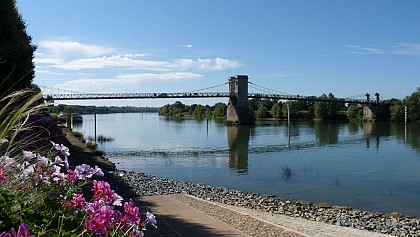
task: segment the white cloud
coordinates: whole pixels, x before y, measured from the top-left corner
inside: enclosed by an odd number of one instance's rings
[[[115,51],[114,49],[101,46],[97,45],[84,44],[79,42],[69,41],[44,41],[39,44],[39,46],[47,50],[47,53],[43,53],[46,55],[49,55],[49,58],[53,58],[55,61],[62,62],[66,62],[71,61],[77,59],[95,57],[105,55]]]
[[[346,47],[353,49],[352,54],[378,54],[383,53],[383,50],[378,48],[370,47],[365,47],[357,45],[347,45]]]
[[[352,49],[351,53],[354,54],[373,54],[375,55],[380,54],[397,55],[401,55],[420,56],[420,43],[398,43],[391,46],[374,46],[376,47],[368,46],[352,45],[348,45],[345,47]]]
[[[132,69],[144,70],[157,71],[168,71],[168,68],[170,68],[170,64],[166,61],[152,60],[144,60],[138,59],[138,56],[131,54],[127,54],[125,55],[117,55],[97,57],[86,58],[78,59],[64,63],[53,63],[52,67],[62,69],[73,70],[90,69],[113,68],[117,67],[121,68]]]
[[[186,69],[200,70],[221,71],[241,67],[239,61],[220,58],[210,59],[178,59],[169,61],[155,60],[148,60],[142,59],[146,54],[124,54],[122,55],[118,55],[95,57],[75,59],[70,61],[64,61],[60,58],[42,58],[34,60],[38,64],[50,64],[50,67],[67,70],[97,69],[110,68],[120,68],[142,70],[165,72],[176,70],[188,70]]]
[[[149,81],[164,81],[173,80],[177,81],[186,80],[196,79],[202,77],[203,75],[194,73],[184,72],[175,72],[173,73],[148,73],[128,74],[118,75],[114,78],[108,79],[81,79],[69,80],[63,83],[56,84],[54,87],[61,88],[66,88],[67,91],[73,91],[82,92],[88,87],[90,92],[103,92],[122,91],[126,88],[133,88],[139,86],[142,82]]]
[[[238,68],[242,66],[239,62],[239,61],[220,58],[217,58],[213,59],[179,59],[174,62],[180,66],[178,67],[182,67],[186,69],[190,68],[195,69],[201,70],[220,71],[231,69]]]
[[[236,60],[232,60],[218,57],[214,58],[175,58],[165,59],[164,57],[141,53],[135,53],[117,54],[115,49],[94,45],[71,41],[44,41],[39,46],[35,59],[37,72],[46,78],[50,78],[56,75],[62,75],[66,78],[61,79],[59,84],[54,85],[54,87],[74,91],[85,91],[87,87],[92,92],[129,91],[137,87],[144,82],[174,81],[189,80],[203,77],[206,72],[211,71],[220,71],[238,68],[242,66],[240,62]],[[191,48],[190,44],[181,46]],[[109,78],[107,79],[97,79],[99,78]]]
[[[420,43],[399,43],[398,46],[398,50],[397,48],[396,54],[405,55],[420,56]]]
[[[192,48],[194,46],[191,44],[184,44],[180,45],[175,45],[178,47]]]

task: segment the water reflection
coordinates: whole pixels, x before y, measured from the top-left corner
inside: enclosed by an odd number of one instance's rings
[[[328,123],[316,122],[314,125],[315,131],[315,135],[318,141],[321,145],[334,144],[338,143],[338,140],[339,128],[337,123]]]
[[[227,126],[227,134],[229,149],[229,168],[236,170],[240,174],[247,174],[248,170],[248,152],[251,130],[251,126]]]
[[[379,149],[380,141],[380,137],[394,137],[409,146],[414,150],[420,152],[420,137],[418,132],[420,127],[420,125],[415,123],[406,124],[396,123],[364,123],[363,128],[365,139],[367,149],[370,147],[371,140],[374,140],[376,150]]]

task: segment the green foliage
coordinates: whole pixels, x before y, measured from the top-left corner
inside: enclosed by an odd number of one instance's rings
[[[223,103],[220,102],[215,104],[214,109],[212,114],[214,118],[221,118],[226,116],[227,110],[227,105],[224,103]]]
[[[79,132],[71,132],[71,136],[72,135],[76,137],[81,140],[84,140],[84,136],[83,133]]]
[[[327,101],[319,101],[315,102],[314,109],[315,118],[317,119],[324,120],[333,120],[338,119],[338,113],[344,106],[339,103],[335,102],[330,102],[327,100],[334,100],[335,96],[331,93],[330,92],[328,96],[324,94],[319,97],[319,98]]]
[[[347,115],[350,121],[361,121],[363,118],[363,108],[355,105],[352,105],[348,107],[347,111]]]
[[[255,112],[256,111],[258,110],[261,99],[257,98],[253,98],[249,100],[249,106],[250,110]]]
[[[37,47],[31,44],[31,37],[26,32],[26,27],[24,22],[17,9],[15,0],[4,0],[1,2],[0,13],[0,89],[1,87],[0,95],[3,96],[22,89],[26,89],[30,87],[35,74],[33,59],[36,48]]]
[[[264,107],[266,111],[270,111],[272,107],[274,104],[274,103],[272,100],[268,99],[262,99],[260,103],[258,109],[262,106]],[[265,115],[269,116],[271,115],[267,114]]]
[[[204,106],[200,105],[196,105],[198,106],[195,106],[195,108],[193,112],[193,117],[196,119],[203,119],[203,118],[205,114],[205,110]]]
[[[279,104],[274,104],[271,109],[272,117],[278,119],[284,118],[283,117],[282,109]]]
[[[93,151],[96,150],[97,150],[98,146],[98,144],[91,142],[87,142],[86,145],[87,148]]]
[[[261,105],[260,106],[257,111],[256,113],[256,117],[259,118],[266,118],[270,117],[270,115],[266,108],[264,107],[266,106]]]
[[[158,108],[156,107],[145,107],[123,106],[88,106],[74,105],[70,105],[71,108],[73,113],[86,114],[92,114],[96,113],[97,114],[120,113],[149,113],[158,112]],[[58,114],[61,113],[65,114],[66,113],[66,109],[68,105],[64,105],[60,104],[56,106],[49,106],[48,109],[50,113],[54,113]]]
[[[394,122],[400,121],[398,122],[404,121],[405,112],[404,111],[404,106],[403,102],[398,100],[398,101],[395,102],[393,106],[391,106],[390,111],[391,121],[396,121]]]
[[[405,97],[405,98],[403,101],[406,106],[407,106],[407,112],[408,120],[411,121],[419,121],[420,119],[420,88],[416,88],[418,89],[409,96]]]
[[[407,120],[412,122],[420,120],[420,88],[416,88],[418,89],[410,95],[405,97],[402,101],[400,100],[394,99],[389,102],[394,104],[390,107],[390,112],[391,120],[394,121],[398,121],[400,122],[405,120],[405,107],[407,107]]]
[[[298,118],[299,116],[299,112],[302,104],[298,101],[288,101],[284,103],[282,111],[283,113],[283,117],[286,118],[288,117],[288,114],[287,105],[289,105],[290,111],[290,117],[291,119]]]

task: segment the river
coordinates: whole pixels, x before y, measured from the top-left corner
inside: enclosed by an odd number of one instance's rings
[[[121,169],[149,174],[183,181],[201,183],[267,195],[275,195],[280,198],[350,206],[357,209],[384,212],[397,212],[420,218],[420,124],[368,123],[334,123],[292,122],[290,129],[285,121],[269,121],[258,122],[256,126],[228,126],[209,120],[197,121],[192,119],[180,120],[171,120],[154,113],[133,113],[129,114],[96,114],[96,134],[112,137],[113,141],[100,144],[100,149],[104,150],[107,157]],[[83,133],[88,137],[94,137],[94,115],[83,115],[83,124],[75,124],[73,129]]]

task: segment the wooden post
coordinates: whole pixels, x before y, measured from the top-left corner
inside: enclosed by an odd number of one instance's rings
[[[94,109],[94,141],[96,145],[97,142],[97,133],[96,118],[96,106]]]
[[[71,130],[71,125],[72,111],[71,106],[67,106],[66,113],[66,117],[67,131],[70,132]]]
[[[290,108],[289,104],[287,104],[288,120],[288,147],[290,147],[291,140],[290,131],[291,124],[290,119]]]

